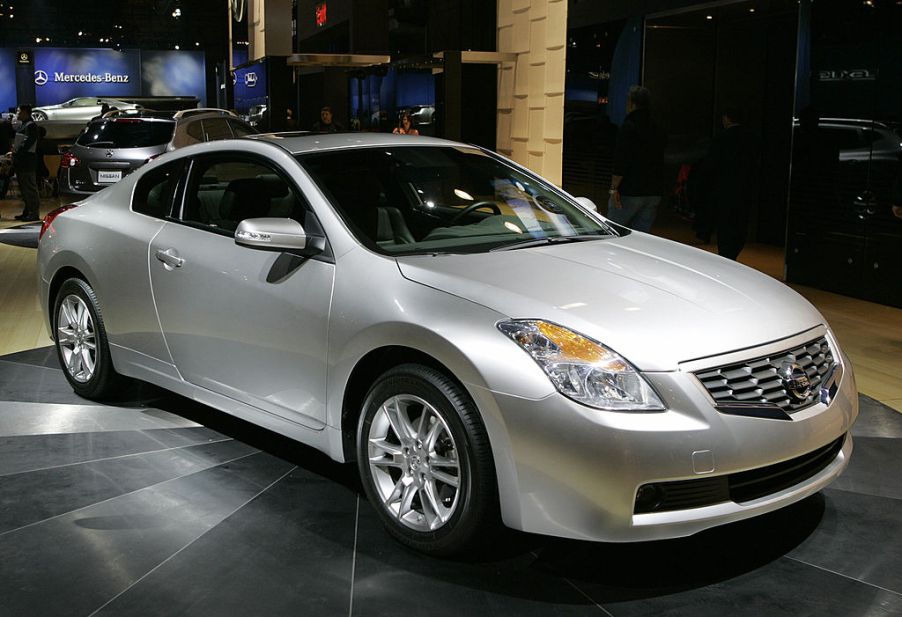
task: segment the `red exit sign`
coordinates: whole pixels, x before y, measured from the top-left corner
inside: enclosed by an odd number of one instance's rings
[[[315,5],[315,22],[317,27],[322,27],[326,25],[327,21],[327,2],[323,2]]]

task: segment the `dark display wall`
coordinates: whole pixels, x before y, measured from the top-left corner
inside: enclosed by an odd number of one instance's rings
[[[902,203],[902,75],[902,7],[894,2],[865,3],[849,0],[837,0],[829,3],[802,1],[800,17],[799,66],[796,102],[798,121],[795,129],[787,243],[787,276],[790,281],[902,307],[902,220],[892,213],[892,205]]]

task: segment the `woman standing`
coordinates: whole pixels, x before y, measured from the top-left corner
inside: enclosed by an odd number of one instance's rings
[[[405,112],[401,115],[400,125],[393,130],[393,134],[412,135],[419,136],[418,130],[413,127],[409,113]]]

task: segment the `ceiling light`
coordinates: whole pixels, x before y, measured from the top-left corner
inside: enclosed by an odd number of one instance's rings
[[[706,15],[706,19],[709,20],[713,20],[713,15]]]

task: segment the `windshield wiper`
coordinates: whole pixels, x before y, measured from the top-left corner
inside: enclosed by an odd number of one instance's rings
[[[546,245],[589,241],[612,237],[609,235],[585,235],[560,236],[540,238],[534,238],[500,246],[493,249],[489,252],[502,251]]]

